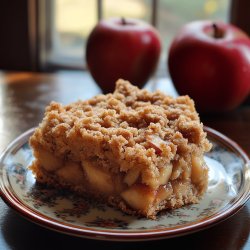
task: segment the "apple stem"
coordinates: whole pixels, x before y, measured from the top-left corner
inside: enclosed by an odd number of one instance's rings
[[[216,38],[222,38],[223,36],[223,31],[218,27],[216,23],[214,23],[212,24],[213,30],[213,37]]]
[[[122,25],[126,25],[127,24],[125,18],[123,16],[121,19],[121,23]]]

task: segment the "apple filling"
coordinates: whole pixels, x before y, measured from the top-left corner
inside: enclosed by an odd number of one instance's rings
[[[188,168],[183,168],[184,161],[174,161],[173,163],[159,169],[159,175],[157,179],[154,179],[154,184],[149,185],[142,183],[141,172],[143,171],[138,168],[129,170],[125,173],[120,173],[119,175],[111,173],[98,164],[93,160],[85,160],[81,162],[65,161],[55,156],[45,149],[39,148],[39,151],[36,152],[37,162],[36,164],[40,164],[44,171],[46,171],[48,175],[56,175],[59,183],[65,183],[68,185],[73,185],[75,190],[81,188],[84,190],[90,190],[95,193],[104,197],[111,195],[118,198],[127,204],[131,209],[141,211],[141,213],[147,215],[151,210],[154,211],[162,202],[171,200],[174,197],[178,199],[183,197],[187,197],[191,187],[196,184],[197,188],[204,181],[207,171],[203,158],[198,156],[193,155],[191,158],[191,166]]]

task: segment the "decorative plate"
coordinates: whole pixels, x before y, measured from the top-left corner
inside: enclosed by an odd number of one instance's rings
[[[47,228],[68,234],[83,237],[106,240],[118,240],[122,241],[149,240],[174,237],[193,232],[209,227],[223,220],[237,212],[245,203],[248,199],[250,195],[250,179],[249,160],[247,156],[237,144],[230,139],[216,131],[210,128],[205,128],[209,138],[213,145],[213,150],[204,157],[209,168],[209,184],[208,189],[202,200],[198,204],[186,206],[182,208],[171,211],[163,212],[158,215],[156,220],[152,220],[126,215],[119,211],[105,205],[91,202],[73,194],[50,188],[36,184],[35,179],[28,167],[33,159],[33,155],[28,143],[28,140],[34,129],[29,130],[12,142],[2,155],[0,159],[0,194],[4,201],[11,207],[28,219]]]

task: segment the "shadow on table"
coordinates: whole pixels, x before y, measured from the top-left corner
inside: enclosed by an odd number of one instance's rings
[[[91,240],[69,236],[46,229],[26,220],[11,210],[7,212],[5,219],[1,228],[2,233],[10,249],[16,250],[23,249],[27,250],[32,249],[40,250],[41,249],[77,249],[80,247],[83,249],[100,249],[104,250],[109,249],[127,249],[131,250],[138,249],[152,249],[156,250],[161,248],[168,249],[172,247],[177,250],[185,245],[185,249],[223,249],[232,250],[241,249],[246,246],[248,237],[249,237],[250,227],[249,217],[250,217],[249,207],[245,206],[242,210],[232,217],[225,221],[213,227],[197,233],[176,238],[155,241],[139,242],[112,242]]]

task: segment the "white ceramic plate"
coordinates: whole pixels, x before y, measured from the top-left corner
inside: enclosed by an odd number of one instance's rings
[[[217,223],[225,219],[238,211],[245,203],[249,199],[250,183],[249,160],[247,156],[235,142],[216,131],[209,128],[205,128],[208,134],[208,138],[213,144],[213,149],[205,158],[209,168],[209,184],[208,189],[202,200],[197,204],[188,206],[158,215],[156,220],[149,220],[126,215],[119,211],[101,204],[90,202],[74,195],[61,190],[51,189],[36,184],[34,177],[28,167],[33,159],[32,152],[28,144],[28,140],[34,129],[27,131],[12,142],[2,155],[0,159],[0,192],[1,196],[6,203],[29,220],[53,230],[72,235],[91,238],[107,240],[135,241],[136,240],[149,240],[174,237],[204,229]]]

